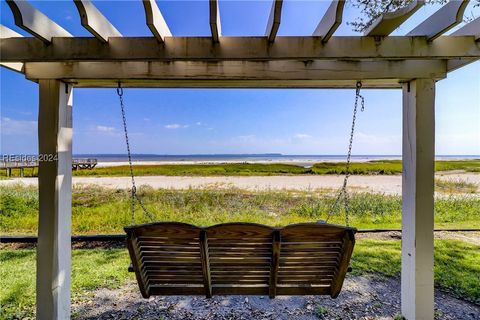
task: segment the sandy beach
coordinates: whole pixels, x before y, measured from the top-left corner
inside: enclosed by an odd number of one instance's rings
[[[267,190],[296,190],[337,189],[341,187],[343,180],[343,176],[329,175],[304,175],[300,176],[251,176],[199,177],[173,176],[140,176],[135,178],[139,186],[146,185],[157,188],[179,189],[216,187],[221,188],[228,188],[235,187],[241,189],[256,191]],[[382,193],[393,195],[401,195],[402,175],[381,175],[375,176],[355,175],[350,177],[349,186],[352,191],[360,191]],[[73,177],[73,184],[78,185],[87,185],[92,184],[110,188],[129,188],[131,182],[129,177]],[[480,174],[472,173],[446,172],[436,173],[436,178],[440,179],[470,182],[480,185]],[[7,180],[0,180],[0,185],[5,185],[19,183],[30,185],[37,185],[37,178],[16,178]]]

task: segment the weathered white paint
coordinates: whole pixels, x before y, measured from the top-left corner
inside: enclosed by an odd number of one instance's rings
[[[273,43],[275,40],[281,21],[281,14],[282,10],[283,0],[274,0],[273,2],[266,29],[265,34],[267,38],[269,43]]]
[[[451,34],[450,36],[474,36],[476,41],[480,41],[480,17],[479,17],[471,21],[460,28]]]
[[[162,43],[164,42],[164,38],[168,36],[172,36],[172,35],[166,22],[155,0],[143,0],[144,7],[146,16],[146,23],[149,28],[158,41]]]
[[[440,37],[431,43],[424,37],[389,36],[379,43],[374,37],[363,37],[353,36],[331,37],[327,44],[322,44],[320,37],[276,37],[275,43],[268,45],[267,37],[231,37],[221,36],[219,45],[212,44],[211,37],[165,37],[165,46],[160,46],[154,37],[125,37],[110,38],[108,46],[92,38],[55,38],[52,46],[46,46],[32,38],[18,38],[0,39],[1,62],[57,61],[104,61],[127,60],[160,61],[189,60],[211,61],[234,60],[299,60],[307,63],[311,60],[378,60],[423,59],[480,58],[480,46],[472,36]]]
[[[426,36],[429,41],[433,41],[438,37],[463,21],[463,16],[465,9],[468,4],[469,0],[452,0],[445,5],[421,23],[406,35],[409,36]]]
[[[214,43],[218,43],[219,42],[219,38],[221,35],[221,27],[220,16],[218,0],[209,0],[209,21],[211,32],[212,38]]]
[[[56,80],[39,80],[39,113],[38,124],[39,154],[51,161],[40,161],[38,177],[39,185],[39,224],[38,228],[36,297],[37,313],[37,319],[53,320],[70,318],[71,250],[71,198],[72,176],[71,172],[72,164],[72,96],[71,87],[67,88],[65,84]]]
[[[373,21],[371,25],[364,33],[364,35],[369,36],[387,36],[391,33],[402,24],[411,16],[421,7],[425,4],[425,0],[414,0],[405,7],[399,9],[394,12],[389,12],[382,15],[374,21]]]
[[[435,81],[431,79],[417,79],[403,85],[403,153],[402,197],[403,201],[402,216],[402,257],[401,280],[401,310],[406,319],[433,319],[434,313],[433,235],[434,225],[434,176],[435,126]]]
[[[46,43],[50,43],[53,37],[72,37],[72,35],[56,23],[51,20],[41,12],[36,9],[24,0],[6,0],[14,16],[15,24],[27,32]]]
[[[346,84],[338,81],[349,81],[353,85],[357,79],[363,79],[365,87],[369,85],[368,80],[375,80],[377,85],[382,83],[389,87],[393,86],[401,87],[401,83],[418,77],[426,77],[440,79],[445,77],[446,62],[441,60],[426,61],[422,60],[396,61],[314,61],[307,63],[300,61],[286,61],[278,60],[265,62],[259,61],[232,61],[210,62],[189,61],[159,62],[76,62],[64,63],[60,62],[38,63],[32,62],[26,63],[25,71],[27,78],[32,80],[49,78],[75,82],[75,86],[93,86],[97,83],[103,84],[110,78],[111,86],[115,87],[120,79],[125,85],[129,83],[139,86],[151,86],[153,80],[157,80],[160,86],[170,82],[181,87],[190,86],[193,81],[197,85],[223,87],[227,87],[231,85],[230,81],[243,81],[244,86],[260,87],[266,84],[270,87],[295,86],[317,87],[323,84],[328,87]],[[180,81],[189,81],[184,83]]]
[[[110,37],[121,37],[121,34],[110,22],[93,4],[90,0],[73,0],[79,12],[82,26],[83,26],[99,40],[102,42],[108,42]]]
[[[331,3],[326,12],[317,26],[313,33],[313,37],[314,36],[322,37],[322,43],[326,43],[331,37],[339,26],[340,26],[342,22],[343,12],[345,1],[343,0],[335,0],[331,2]]]
[[[23,37],[22,35],[7,27],[6,26],[0,25],[0,38],[2,38]],[[23,70],[24,64],[20,62],[11,62],[9,63],[0,63],[0,67],[1,66],[16,72],[23,73]]]

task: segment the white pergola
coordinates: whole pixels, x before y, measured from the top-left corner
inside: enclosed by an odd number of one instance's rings
[[[120,81],[124,87],[240,88],[353,88],[359,79],[366,88],[401,88],[403,92],[403,180],[401,302],[402,314],[408,319],[434,319],[434,287],[433,278],[435,83],[452,71],[480,59],[480,17],[447,36],[441,36],[463,20],[463,14],[468,1],[451,1],[404,36],[388,36],[423,5],[425,1],[414,1],[399,11],[385,14],[376,20],[363,36],[333,36],[341,21],[345,1],[332,1],[311,37],[278,37],[277,32],[281,22],[282,0],[274,0],[264,37],[225,37],[221,35],[218,0],[210,0],[210,37],[173,37],[155,0],[143,0],[147,24],[152,33],[152,37],[124,37],[89,0],[75,0],[83,25],[94,37],[75,37],[25,1],[7,0],[15,19],[15,24],[34,36],[25,37],[1,25],[0,65],[24,74],[26,78],[39,83],[39,114],[38,125],[39,153],[56,156],[58,161],[40,162],[39,175],[39,217],[37,259],[37,319],[70,319],[72,146],[72,88],[116,87]]]

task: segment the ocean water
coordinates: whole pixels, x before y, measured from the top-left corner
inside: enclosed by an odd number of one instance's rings
[[[135,154],[131,156],[134,161],[157,161],[174,162],[191,161],[216,162],[220,161],[237,162],[254,162],[258,161],[267,162],[313,162],[336,161],[346,161],[346,155],[287,155],[273,153],[275,154],[203,154],[181,155],[168,155],[146,154]],[[100,162],[119,162],[128,161],[127,154],[75,154],[73,158],[95,158]],[[401,155],[352,155],[352,161],[388,160],[401,160]],[[436,160],[471,159],[480,159],[480,155],[437,155]]]

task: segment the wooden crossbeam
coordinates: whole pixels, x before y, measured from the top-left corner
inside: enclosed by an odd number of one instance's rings
[[[81,24],[100,41],[106,43],[110,37],[121,37],[121,34],[110,22],[93,4],[90,0],[73,0],[79,12],[81,20]]]
[[[22,0],[6,0],[14,16],[15,24],[30,34],[48,44],[51,43],[53,37],[72,37],[72,35],[37,9],[36,9],[26,1]]]
[[[385,13],[375,20],[371,25],[365,32],[364,35],[369,36],[387,36],[390,34],[410,17],[420,8],[425,4],[425,0],[414,0],[405,7],[399,9],[394,12]]]
[[[27,78],[33,80],[42,78],[63,79],[80,87],[116,87],[120,78],[124,86],[165,87],[303,87],[354,87],[357,79],[364,79],[364,86],[369,86],[369,81],[373,87],[401,87],[401,81],[428,76],[437,79],[445,78],[446,62],[443,60],[417,60],[413,61],[397,60],[392,61],[314,61],[307,63],[300,61],[230,61],[216,62],[186,61],[164,62],[157,61],[145,62],[51,62],[47,63],[35,62],[25,63],[25,73]]]
[[[271,10],[265,34],[268,39],[269,44],[274,42],[280,25],[281,19],[281,14],[283,2],[283,0],[275,0],[273,1]]]
[[[407,36],[427,36],[428,41],[432,41],[463,21],[463,16],[465,9],[468,4],[469,0],[452,0],[449,2],[420,24],[407,34]]]
[[[330,5],[326,12],[314,31],[313,36],[317,36],[322,37],[322,43],[326,43],[331,37],[340,25],[342,21],[343,13],[345,2],[344,0],[333,0]]]
[[[218,43],[219,42],[219,38],[221,35],[221,28],[220,15],[218,3],[218,0],[210,0],[209,3],[209,21],[211,32],[212,38],[214,43]]]
[[[166,22],[155,0],[143,0],[144,7],[146,16],[146,23],[152,33],[155,37],[160,43],[164,43],[164,39],[168,36],[172,36],[172,35]]]
[[[23,37],[22,35],[7,27],[3,25],[0,25],[0,38],[8,38]],[[12,62],[8,63],[0,63],[0,66],[2,66],[6,68],[16,72],[23,73],[23,68],[24,64],[20,62]]]
[[[0,62],[83,61],[168,61],[185,60],[208,61],[239,60],[249,61],[266,60],[298,60],[302,61],[319,60],[361,60],[434,59],[476,58],[480,57],[480,47],[472,36],[445,36],[429,43],[425,37],[388,36],[380,43],[373,37],[331,37],[327,45],[322,45],[319,37],[277,37],[274,46],[269,46],[266,37],[222,37],[220,46],[212,45],[211,37],[165,37],[165,46],[158,46],[158,40],[153,37],[126,37],[110,38],[108,46],[92,38],[56,38],[53,45],[46,46],[32,38],[16,38],[0,39]]]

